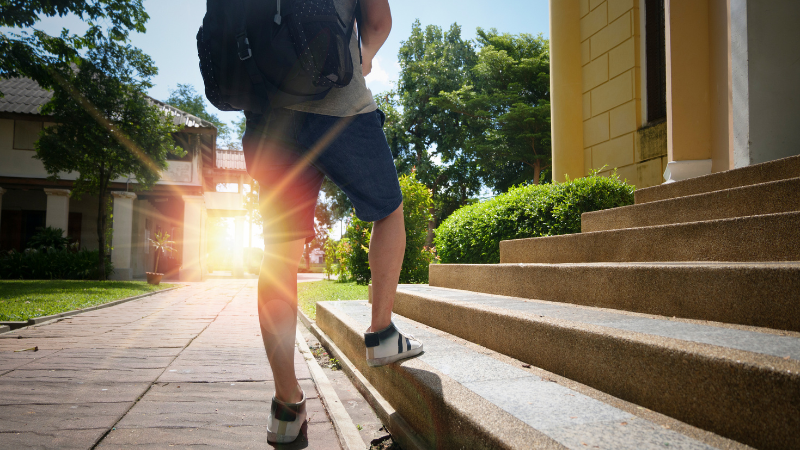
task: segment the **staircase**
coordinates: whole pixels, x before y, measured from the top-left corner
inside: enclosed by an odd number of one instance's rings
[[[366,367],[362,334],[370,322],[370,306],[364,301],[318,302],[317,324],[416,433],[418,439],[429,448],[478,449],[483,448],[658,449],[745,448],[781,449],[800,448],[800,156],[636,191],[635,205],[583,214],[581,234],[501,242],[501,263],[492,265],[431,265],[429,285],[400,285],[397,293],[395,322],[424,342],[426,353],[409,361],[380,368]]]

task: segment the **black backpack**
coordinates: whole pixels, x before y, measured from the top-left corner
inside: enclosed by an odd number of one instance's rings
[[[201,72],[204,81],[206,96],[213,105],[223,111],[243,110],[258,113],[268,113],[271,109],[323,98],[331,89],[347,86],[353,77],[353,63],[349,47],[355,21],[360,12],[358,0],[345,0],[348,11],[345,17],[338,13],[333,0],[207,0],[207,11],[197,35],[197,41]]]

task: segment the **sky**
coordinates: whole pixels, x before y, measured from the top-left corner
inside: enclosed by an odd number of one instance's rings
[[[397,54],[402,41],[409,37],[414,20],[419,19],[423,26],[434,24],[446,29],[454,22],[462,26],[462,36],[466,39],[473,39],[476,35],[476,28],[497,28],[499,32],[541,34],[549,38],[549,23],[548,0],[389,0],[393,18],[392,32],[373,62],[373,71],[367,78],[368,85],[374,94],[391,89],[398,78],[399,66],[397,62]],[[144,0],[144,6],[151,19],[146,23],[147,32],[131,34],[131,43],[152,57],[160,72],[153,80],[155,85],[148,93],[158,100],[166,100],[171,89],[175,89],[178,83],[193,85],[199,93],[203,93],[203,82],[199,71],[195,37],[205,13],[205,0]],[[85,28],[76,17],[62,18],[46,18],[35,27],[51,34],[58,34],[63,26],[80,33]],[[222,112],[207,103],[208,110],[227,122],[238,119],[240,112]]]

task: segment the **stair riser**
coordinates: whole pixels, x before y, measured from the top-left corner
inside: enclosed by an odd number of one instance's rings
[[[745,186],[792,178],[800,177],[800,156],[794,156],[751,166],[668,184],[656,186],[635,191],[635,203],[640,204],[655,201]]]
[[[416,432],[431,449],[483,449],[514,448],[519,445],[507,440],[489,423],[481,423],[481,417],[486,422],[485,411],[497,408],[479,398],[470,403],[471,412],[450,403],[448,399],[461,399],[469,395],[468,391],[457,383],[437,374],[431,367],[417,360],[409,360],[400,367],[396,364],[375,368],[366,365],[363,334],[338,311],[319,302],[317,309],[317,324],[339,347],[356,367]],[[548,438],[528,428],[519,421],[517,438],[526,438],[530,442],[538,441],[542,448],[564,448]],[[511,416],[501,413],[507,421],[504,425],[513,424],[518,421]]]
[[[504,241],[500,243],[501,263],[551,263],[630,262],[693,261],[727,261],[736,262],[759,261],[800,261],[800,213],[789,213],[683,224],[619,230],[596,233],[587,233],[539,238]]]
[[[800,178],[793,179],[681,198],[655,203],[649,203],[586,213],[581,215],[581,232],[600,231],[721,219],[788,212],[800,211]]]
[[[548,265],[446,265],[430,265],[430,285],[484,293],[562,302],[644,313],[789,330],[800,331],[800,267],[688,267],[664,265],[641,266],[591,265],[552,266]]]
[[[393,310],[399,314],[496,351],[693,425],[759,448],[789,448],[788,443],[800,441],[800,373],[777,369],[767,369],[767,364],[754,364],[752,353],[736,351],[726,355],[710,352],[708,346],[677,341],[646,338],[604,334],[601,327],[579,328],[561,321],[518,316],[494,310],[414,295],[400,291]],[[775,363],[775,358],[755,357]]]

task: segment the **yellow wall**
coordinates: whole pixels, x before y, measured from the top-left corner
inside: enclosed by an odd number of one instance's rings
[[[615,167],[619,176],[639,188],[662,184],[667,155],[660,151],[641,152],[641,133],[637,132],[642,124],[641,50],[639,6],[639,0],[581,0],[580,22],[583,105],[583,120],[584,176],[597,169],[606,168],[599,174],[608,175]],[[557,7],[557,2],[551,2],[551,7]]]

